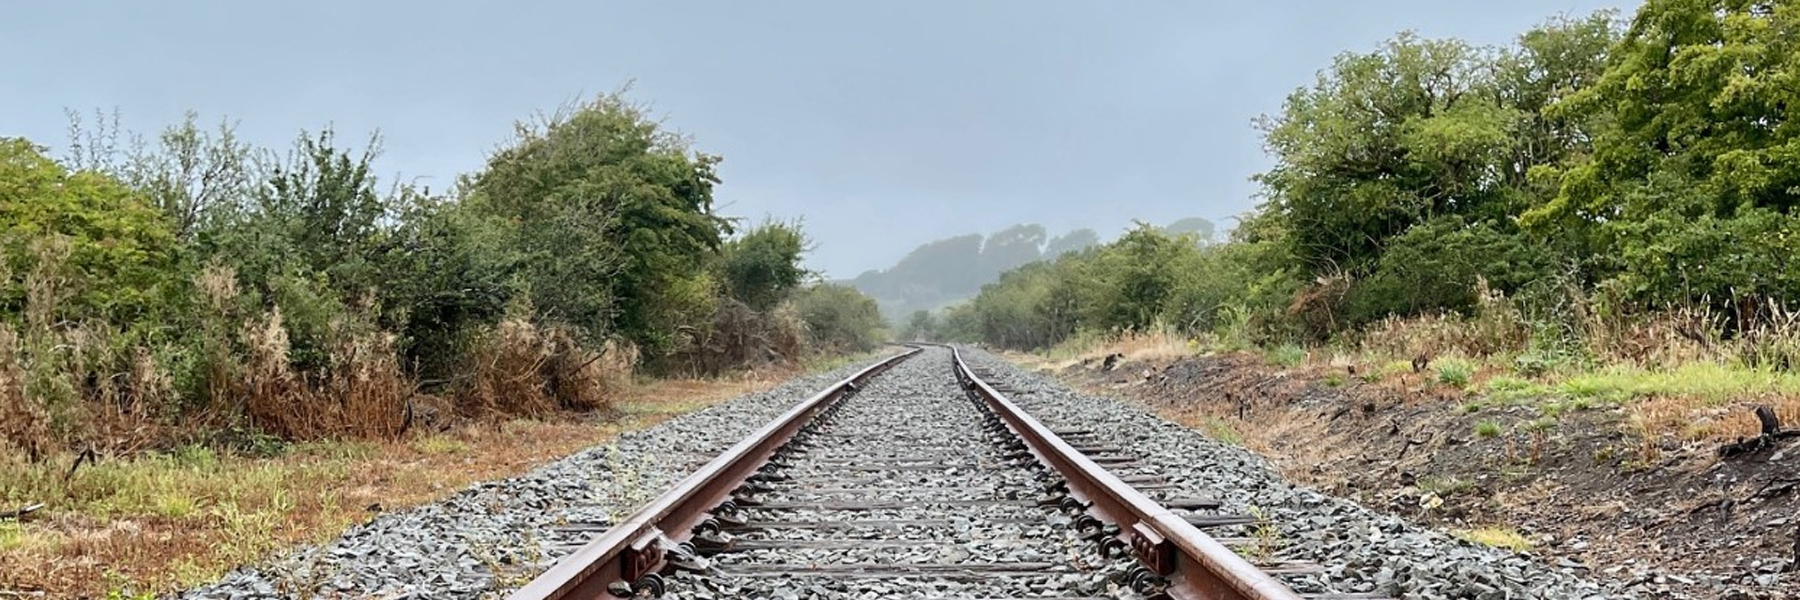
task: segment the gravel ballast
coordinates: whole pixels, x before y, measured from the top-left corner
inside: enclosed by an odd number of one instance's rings
[[[1023,371],[979,350],[963,349],[964,359],[973,367],[993,373],[992,383],[1016,390],[1008,396],[1051,427],[1080,427],[1140,455],[1140,473],[1163,475],[1174,487],[1149,493],[1153,498],[1204,497],[1223,500],[1222,512],[1260,515],[1264,520],[1257,525],[1209,530],[1214,536],[1269,536],[1254,529],[1271,526],[1277,558],[1313,562],[1326,568],[1324,574],[1284,578],[1299,592],[1379,593],[1405,600],[1468,599],[1588,599],[1640,597],[1633,591],[1611,588],[1581,576],[1578,567],[1552,567],[1523,555],[1467,542],[1283,480],[1272,463],[1239,446],[1216,442],[1195,431],[1163,419],[1139,407],[1114,400],[1081,395],[1044,376]]]
[[[668,590],[682,599],[798,598],[1135,598],[1124,583],[1134,561],[1101,557],[1097,543],[1083,540],[1071,517],[1043,503],[1051,479],[1027,454],[1002,447],[1009,435],[983,432],[981,414],[951,378],[949,351],[930,348],[876,379],[818,423],[815,433],[763,472],[774,478],[741,515],[748,526],[734,531],[741,550],[717,555],[707,573],[684,574],[671,580]]]
[[[1103,558],[1073,530],[1069,516],[1032,503],[1045,481],[1013,461],[979,428],[979,414],[952,383],[948,351],[932,348],[876,379],[834,415],[804,451],[786,460],[779,480],[757,499],[777,507],[747,508],[743,515],[754,524],[840,522],[830,527],[755,526],[736,534],[750,549],[716,556],[708,572],[671,577],[669,589],[674,598],[1134,598],[1121,582],[1130,562]],[[185,598],[287,598],[314,597],[448,598],[497,597],[518,586],[787,408],[864,366],[854,365],[807,377],[620,436],[613,444],[589,449],[514,478],[475,485],[438,503],[382,515],[325,545],[304,548],[186,593]],[[1258,515],[1258,524],[1209,529],[1213,535],[1270,541],[1260,558],[1318,563],[1322,572],[1281,577],[1300,592],[1379,593],[1402,599],[1637,598],[1633,591],[1608,588],[1583,577],[1578,566],[1554,567],[1525,556],[1470,543],[1282,480],[1270,462],[1240,447],[1219,443],[1129,404],[1082,395],[977,350],[964,350],[965,358],[1048,426],[1091,430],[1094,442],[1118,446],[1137,459],[1119,475],[1158,475],[1170,484],[1147,492],[1154,498],[1213,498],[1224,502],[1221,512]],[[786,565],[824,565],[822,571],[866,565],[938,565],[968,562],[1030,564],[1042,572],[1005,578],[769,576]],[[850,510],[807,506],[871,500],[900,500],[900,506]],[[860,461],[895,465],[893,469],[842,472]],[[837,542],[858,539],[891,540],[865,547]],[[907,457],[931,456],[929,467],[904,463]],[[952,509],[930,505],[939,500],[961,502]]]
[[[351,529],[334,542],[301,549],[259,565],[233,571],[216,583],[186,592],[182,597],[243,599],[324,597],[408,599],[442,599],[495,597],[521,585],[616,520],[626,516],[720,452],[802,400],[861,369],[873,360],[787,381],[771,391],[752,394],[671,419],[645,429],[621,434],[612,444],[591,448],[510,479],[476,484],[440,502],[384,514]]]

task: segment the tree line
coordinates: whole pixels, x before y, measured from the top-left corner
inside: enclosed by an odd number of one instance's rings
[[[847,287],[823,284],[801,264],[810,245],[798,223],[771,221],[750,225],[714,210],[718,161],[614,93],[517,124],[515,136],[446,193],[378,179],[373,169],[380,138],[346,142],[329,129],[303,134],[285,151],[252,147],[228,124],[203,128],[193,116],[147,140],[121,134],[116,119],[73,119],[69,156],[56,159],[28,139],[0,138],[0,445],[34,458],[72,447],[117,452],[183,443],[353,435],[390,436],[449,417],[604,410],[612,393],[640,368],[653,373],[708,373],[768,363],[795,364],[807,353],[869,350],[884,336],[875,302]]]
[[[1105,335],[1160,326],[1266,342],[1313,342],[1348,338],[1388,319],[1445,314],[1475,317],[1499,299],[1529,327],[1519,344],[1544,351],[1576,347],[1597,323],[1697,315],[1697,337],[1739,337],[1785,321],[1800,290],[1795,208],[1800,202],[1800,78],[1800,3],[1762,0],[1650,0],[1628,19],[1611,12],[1551,19],[1501,48],[1402,33],[1372,51],[1343,53],[1310,84],[1293,91],[1279,112],[1256,120],[1275,166],[1257,176],[1264,200],[1231,232],[1229,243],[1197,248],[1144,226],[1101,248],[1008,272],[973,301],[940,314],[915,314],[901,335],[976,340],[1014,348],[1042,348],[1085,333]]]

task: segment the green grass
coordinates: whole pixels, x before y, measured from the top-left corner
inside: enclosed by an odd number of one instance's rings
[[[0,521],[0,551],[14,550],[23,546],[26,542],[26,536],[17,523],[9,521]]]
[[[1559,387],[1559,391],[1574,398],[1620,403],[1639,398],[1658,396],[1679,396],[1700,398],[1711,405],[1718,405],[1738,397],[1763,394],[1800,394],[1800,374],[1776,372],[1772,370],[1706,362],[1685,364],[1670,370],[1648,370],[1632,367],[1617,367],[1567,377]]]
[[[332,460],[296,466],[245,460],[225,461],[208,450],[182,450],[83,466],[64,484],[65,465],[7,465],[7,478],[0,481],[0,500],[20,502],[35,498],[58,498],[61,509],[78,511],[94,518],[113,518],[147,514],[180,517],[255,498],[258,504],[268,504],[285,494],[290,485],[308,485],[340,479],[347,461]]]
[[[1390,375],[1396,375],[1413,372],[1413,366],[1411,362],[1406,360],[1391,360],[1381,365],[1374,373],[1378,376],[1384,377]]]
[[[1287,368],[1297,367],[1304,363],[1308,355],[1307,351],[1304,347],[1293,344],[1283,344],[1269,350],[1268,355],[1270,361]]]
[[[1333,388],[1341,387],[1346,383],[1345,376],[1340,373],[1333,372],[1325,376],[1323,383],[1326,387]]]
[[[1519,404],[1535,402],[1546,402],[1555,403],[1565,398],[1564,394],[1556,388],[1524,378],[1510,375],[1498,375],[1484,382],[1485,398],[1494,402]]]
[[[1242,435],[1234,428],[1232,424],[1224,419],[1216,417],[1207,417],[1199,423],[1199,430],[1209,438],[1219,442],[1235,445],[1242,445]]]
[[[1474,430],[1476,435],[1483,438],[1491,438],[1496,437],[1501,433],[1501,429],[1500,425],[1492,421],[1482,421],[1476,425]]]
[[[1475,370],[1473,363],[1465,360],[1450,358],[1446,358],[1435,361],[1432,367],[1436,373],[1438,382],[1447,385],[1461,389],[1467,387],[1472,380]]]
[[[419,438],[411,442],[412,447],[419,452],[426,454],[455,454],[465,452],[467,448],[467,444],[452,437],[441,434],[436,434]]]
[[[1426,477],[1420,479],[1417,485],[1420,490],[1436,494],[1440,496],[1451,496],[1475,490],[1475,483],[1455,477]]]

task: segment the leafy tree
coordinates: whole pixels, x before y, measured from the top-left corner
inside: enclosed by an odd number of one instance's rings
[[[178,243],[167,221],[145,198],[113,178],[95,171],[70,171],[44,154],[42,148],[20,138],[0,138],[0,264],[0,270],[24,274],[38,257],[40,241],[53,238],[67,241],[67,270],[79,276],[62,284],[57,308],[62,317],[81,319],[92,318],[132,324],[151,315],[160,306],[163,286],[169,283],[163,272],[173,266]],[[20,314],[27,290],[1,277],[0,317]]]
[[[1243,342],[1257,342],[1288,338],[1287,310],[1308,274],[1304,265],[1298,263],[1290,253],[1292,246],[1286,239],[1287,233],[1277,215],[1262,213],[1250,217],[1233,230],[1227,243],[1203,248],[1179,284],[1170,301],[1171,306],[1164,320],[1193,332],[1219,332],[1241,337]]]
[[[711,313],[715,284],[704,267],[730,232],[729,221],[713,213],[712,195],[717,157],[691,151],[683,138],[664,130],[641,109],[613,93],[556,113],[537,122],[518,125],[516,142],[492,155],[483,171],[467,181],[468,201],[482,211],[514,223],[525,262],[525,281],[541,316],[577,326],[598,337],[615,333],[659,355],[677,347],[677,328]]]
[[[875,301],[850,286],[824,283],[801,290],[795,297],[795,307],[806,328],[808,338],[816,347],[845,351],[864,351],[872,349],[882,341],[884,334],[883,321]]]
[[[1638,11],[1598,81],[1551,108],[1551,115],[1583,124],[1593,131],[1592,155],[1541,175],[1558,186],[1556,196],[1524,215],[1524,224],[1542,232],[1579,231],[1590,254],[1611,258],[1594,265],[1595,278],[1613,278],[1642,300],[1689,301],[1706,298],[1722,303],[1737,295],[1792,295],[1800,292],[1784,274],[1787,263],[1759,250],[1743,253],[1753,239],[1781,247],[1800,196],[1800,126],[1791,116],[1800,99],[1800,8],[1792,3],[1740,0],[1652,0]]]
[[[1507,151],[1517,112],[1495,105],[1483,51],[1456,40],[1427,40],[1403,33],[1375,53],[1341,55],[1313,86],[1293,92],[1280,116],[1262,120],[1267,146],[1276,158],[1276,167],[1258,177],[1269,194],[1268,210],[1279,213],[1292,231],[1295,256],[1318,271],[1358,271],[1370,268],[1387,240],[1433,214],[1466,212],[1491,199],[1498,180],[1484,176]]]
[[[783,301],[802,281],[808,273],[801,265],[802,256],[810,247],[799,225],[772,221],[758,226],[727,242],[722,251],[721,267],[726,285],[733,297],[758,311],[766,311]]]
[[[1089,285],[1081,293],[1085,307],[1082,322],[1101,331],[1134,331],[1146,329],[1164,314],[1180,283],[1179,278],[1193,266],[1198,253],[1196,241],[1192,236],[1172,236],[1151,225],[1140,222],[1135,228],[1101,250],[1084,267]]]
[[[1006,270],[1039,260],[1046,237],[1046,233],[1042,225],[1032,224],[1014,226],[988,236],[982,248],[979,264],[980,269],[973,272],[980,278],[973,283],[977,286],[985,283]]]
[[[953,305],[943,310],[933,337],[939,341],[952,342],[975,342],[984,341],[981,335],[979,317],[976,312],[974,300]]]
[[[897,339],[905,341],[930,339],[937,328],[937,321],[931,311],[923,310],[918,310],[910,315],[906,324],[900,331]]]
[[[254,158],[249,145],[238,140],[234,128],[224,121],[211,133],[196,126],[197,115],[189,111],[181,124],[166,128],[157,138],[157,146],[152,148],[140,143],[130,153],[127,161],[120,169],[120,176],[132,186],[148,196],[151,202],[165,214],[178,237],[190,241],[202,225],[202,220],[214,215],[221,206],[235,202],[249,194],[255,172]]]
[[[1278,166],[1259,177],[1270,197],[1266,209],[1285,221],[1295,257],[1320,274],[1341,272],[1359,276],[1372,271],[1390,240],[1435,217],[1460,214],[1474,220],[1507,223],[1541,193],[1533,181],[1533,170],[1550,169],[1586,152],[1589,122],[1547,109],[1599,80],[1608,48],[1617,37],[1610,12],[1585,18],[1552,20],[1521,37],[1516,49],[1483,49],[1455,40],[1426,40],[1404,33],[1373,53],[1342,55],[1314,86],[1293,93],[1280,115],[1261,123]]]

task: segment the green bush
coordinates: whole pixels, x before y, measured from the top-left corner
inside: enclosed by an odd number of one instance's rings
[[[592,341],[617,334],[659,357],[679,347],[678,330],[713,314],[716,284],[707,266],[731,230],[728,220],[712,212],[716,157],[691,150],[680,135],[665,130],[646,112],[615,93],[562,109],[538,121],[518,124],[517,139],[491,156],[482,172],[468,178],[466,203],[479,214],[494,216],[517,226],[511,245],[522,255],[518,274],[539,317],[574,327]]]
[[[874,348],[885,339],[884,322],[875,301],[852,287],[829,283],[815,285],[797,292],[794,299],[795,307],[805,327],[808,338],[816,348],[850,352],[866,351]]]
[[[1476,307],[1478,285],[1484,283],[1492,289],[1509,293],[1549,276],[1559,262],[1555,251],[1523,234],[1504,232],[1486,223],[1467,223],[1456,215],[1429,220],[1395,237],[1378,259],[1374,273],[1352,287],[1347,302],[1349,323],[1366,324],[1391,315],[1407,316],[1451,311],[1471,315]]]
[[[726,286],[733,297],[756,310],[765,311],[780,303],[796,288],[808,274],[801,264],[802,254],[809,249],[809,245],[799,225],[772,221],[758,226],[727,242],[721,252],[721,268]]]
[[[107,174],[91,171],[71,171],[43,154],[42,148],[20,138],[0,138],[0,276],[10,271],[18,277],[0,277],[0,321],[22,317],[32,271],[38,264],[56,263],[58,276],[40,272],[35,292],[55,296],[42,305],[56,311],[43,317],[56,320],[99,319],[123,323],[149,322],[170,316],[168,271],[176,268],[177,238],[164,216],[141,195]]]

